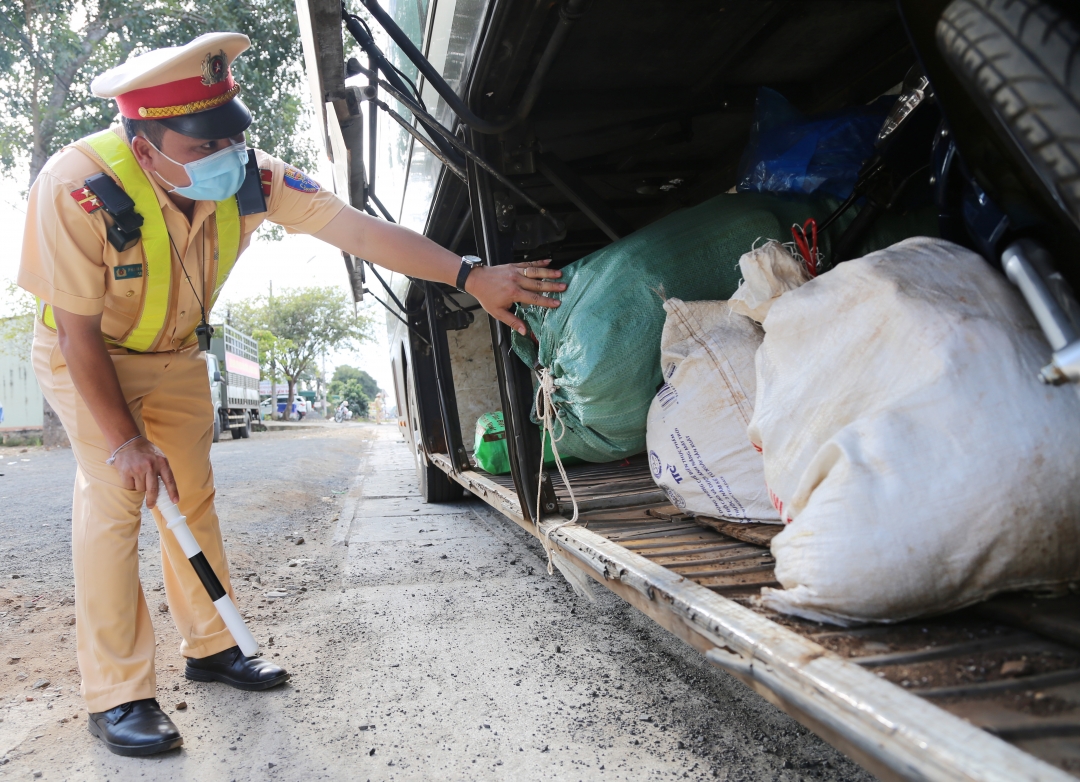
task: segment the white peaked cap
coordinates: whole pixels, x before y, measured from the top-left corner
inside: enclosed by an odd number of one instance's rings
[[[202,35],[184,45],[153,50],[130,58],[125,62],[97,76],[91,83],[91,91],[95,96],[103,98],[115,98],[128,92],[161,86],[175,82],[205,75],[204,67],[215,55],[224,54],[226,68],[238,56],[250,47],[250,40],[245,34],[231,32],[215,32]]]

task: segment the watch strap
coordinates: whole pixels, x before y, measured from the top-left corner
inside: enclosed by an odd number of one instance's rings
[[[466,281],[474,266],[467,261],[462,260],[456,280],[455,287],[464,293]]]

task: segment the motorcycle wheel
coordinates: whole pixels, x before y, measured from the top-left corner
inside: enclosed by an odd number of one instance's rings
[[[954,0],[944,11],[936,27],[938,47],[955,74],[998,132],[1015,148],[1029,173],[1035,177],[1071,223],[1080,230],[1080,28],[1048,0]]]

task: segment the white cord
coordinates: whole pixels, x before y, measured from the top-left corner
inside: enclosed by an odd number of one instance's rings
[[[117,455],[130,444],[143,437],[141,434],[130,439],[114,450],[110,456],[105,462],[108,466],[114,464]]]
[[[553,455],[564,484],[568,490],[573,507],[573,513],[571,518],[553,525],[540,537],[548,556],[548,574],[553,575],[553,566],[552,551],[550,547],[550,537],[552,533],[563,526],[575,523],[579,516],[577,501],[558,451],[557,444],[565,434],[566,429],[552,398],[557,386],[548,368],[541,368],[536,398],[536,413],[542,424],[542,432],[540,461],[542,470],[547,436],[550,432]],[[538,528],[541,515],[542,472],[539,482],[536,506]],[[555,438],[554,421],[558,421],[561,427],[559,436]]]

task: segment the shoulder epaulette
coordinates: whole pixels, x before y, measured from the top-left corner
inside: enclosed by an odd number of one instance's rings
[[[142,217],[135,209],[135,203],[127,193],[106,173],[99,173],[86,179],[84,190],[89,190],[112,220],[107,227],[107,239],[120,253],[129,249],[141,238]]]

